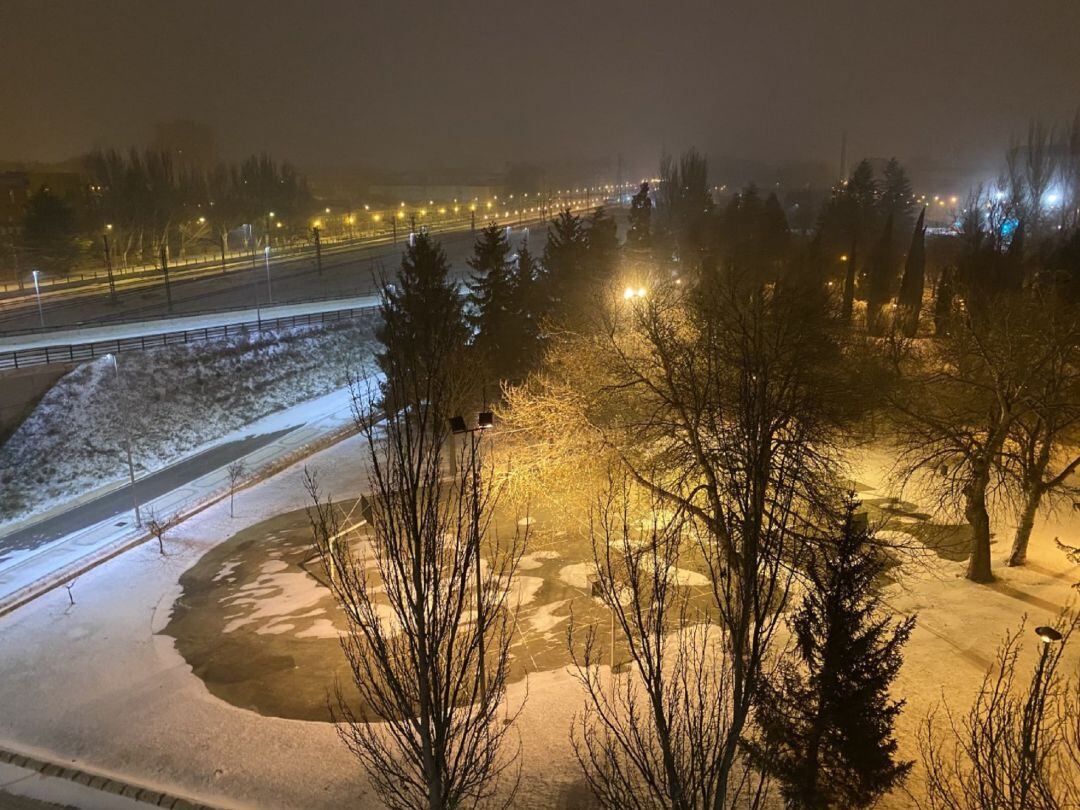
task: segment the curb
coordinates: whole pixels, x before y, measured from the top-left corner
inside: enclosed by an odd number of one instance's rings
[[[150,540],[153,536],[145,530],[133,537],[123,538],[106,545],[14,592],[0,602],[0,618],[92,569],[125,552]],[[355,434],[357,429],[350,423],[308,443],[292,452],[263,466],[235,490],[241,491],[264,481],[292,465]],[[227,486],[223,491],[210,495],[179,515],[177,525],[229,497],[230,492]]]
[[[174,794],[158,791],[132,782],[120,781],[113,777],[92,771],[64,766],[15,752],[0,747],[0,762],[37,772],[43,776],[65,779],[104,793],[110,793],[154,806],[176,810],[216,810],[212,806]]]

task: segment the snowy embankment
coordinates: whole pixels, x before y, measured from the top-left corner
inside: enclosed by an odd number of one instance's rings
[[[119,381],[111,360],[104,358],[81,365],[59,380],[33,411],[0,448],[0,524],[22,519],[128,477],[125,436],[130,431],[136,475],[153,471],[268,414],[341,388],[372,362],[372,318],[322,325],[279,330],[206,343],[168,346],[119,356]]]

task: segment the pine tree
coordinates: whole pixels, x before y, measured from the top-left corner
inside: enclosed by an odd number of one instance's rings
[[[543,256],[544,277],[543,284],[546,300],[546,314],[560,320],[566,319],[574,307],[576,294],[584,287],[586,269],[587,233],[580,217],[565,209],[550,223]]]
[[[627,242],[636,247],[647,247],[651,240],[651,219],[653,206],[649,193],[649,186],[648,182],[642,182],[639,191],[632,197],[629,215],[629,226],[627,234]]]
[[[518,337],[520,313],[516,309],[517,305],[514,272],[510,257],[511,248],[505,234],[505,229],[493,222],[482,230],[474,246],[474,256],[467,261],[475,273],[471,278],[468,300],[470,305],[469,322],[473,329],[473,348],[493,383],[503,379],[509,379],[518,364],[519,341]]]
[[[913,763],[896,761],[894,724],[904,702],[889,700],[889,687],[903,663],[902,650],[914,625],[914,616],[898,623],[879,615],[878,602],[872,591],[874,581],[884,570],[884,562],[864,524],[856,519],[857,501],[848,499],[845,518],[833,543],[826,544],[809,562],[807,592],[791,623],[799,661],[786,663],[773,678],[764,680],[757,704],[759,737],[747,745],[755,763],[778,780],[785,800],[790,808],[866,807],[905,779]]]
[[[886,218],[883,230],[875,249],[867,274],[867,327],[870,333],[876,335],[881,334],[883,325],[882,321],[881,310],[889,300],[894,276],[893,233],[893,218],[890,213]]]
[[[891,214],[898,228],[906,227],[913,205],[913,197],[912,186],[905,170],[895,157],[887,162],[883,175],[883,182],[879,201],[882,218],[886,218]]]
[[[925,206],[921,211],[914,227],[911,243],[905,263],[905,267],[898,296],[898,303],[902,313],[904,334],[908,337],[914,337],[917,331],[925,284],[925,215],[926,211]]]
[[[588,220],[586,230],[586,261],[589,277],[588,284],[601,283],[610,277],[616,266],[618,255],[617,227],[615,222],[607,213],[603,206],[598,206]]]
[[[378,364],[385,375],[405,375],[410,382],[404,386],[406,402],[385,403],[391,408],[400,408],[423,399],[432,368],[447,368],[447,362],[429,363],[429,359],[439,356],[455,355],[464,349],[468,332],[458,284],[449,278],[449,264],[441,245],[424,231],[416,234],[403,255],[400,270],[394,283],[383,281],[380,297],[381,323],[374,334],[384,348],[375,354]]]

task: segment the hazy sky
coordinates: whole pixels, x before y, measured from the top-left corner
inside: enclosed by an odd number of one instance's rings
[[[624,153],[633,165],[653,158],[663,144],[674,150],[693,143],[715,155],[837,160],[841,130],[849,131],[850,154],[954,159],[960,150],[998,151],[1030,116],[1066,117],[1080,105],[1080,3],[1075,0],[905,0],[745,0],[741,2],[683,2],[679,0],[593,0],[532,2],[452,0],[442,2],[161,0],[0,0],[0,158],[60,159],[98,145],[145,143],[153,121],[183,117],[211,123],[226,156],[263,149],[306,165],[482,165],[497,169],[507,161]]]

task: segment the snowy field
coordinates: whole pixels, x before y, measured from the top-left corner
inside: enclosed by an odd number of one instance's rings
[[[171,619],[171,608],[184,591],[179,578],[218,545],[272,517],[306,506],[299,464],[237,496],[237,517],[230,520],[227,503],[216,504],[179,527],[166,541],[166,558],[150,543],[81,576],[73,589],[74,607],[63,590],[55,591],[2,619],[0,638],[0,741],[48,751],[59,761],[71,760],[228,807],[311,807],[377,806],[364,777],[326,722],[269,716],[216,697],[178,651],[174,639],[164,631]],[[1080,528],[1069,514],[1037,524],[1029,567],[1021,569],[996,568],[1000,581],[986,587],[962,579],[963,563],[934,554],[911,568],[887,593],[887,603],[901,615],[916,611],[919,617],[895,691],[909,701],[898,725],[903,756],[918,757],[913,735],[931,705],[945,696],[955,709],[965,710],[1001,637],[1027,613],[1030,626],[1048,620],[1072,598],[1080,572],[1053,546],[1053,536],[1074,541]],[[522,745],[523,781],[515,808],[567,808],[584,806],[581,780],[568,743],[568,729],[583,697],[564,667],[535,672],[509,687],[510,706],[526,701],[516,729]],[[342,497],[362,490],[364,475],[359,439],[349,439],[309,459],[305,466],[318,470],[325,491]],[[310,613],[304,601],[280,605],[269,587],[261,604],[243,604],[250,629],[281,628],[284,613]],[[883,498],[879,457],[868,456],[858,470],[864,500]],[[560,613],[538,614],[540,588],[521,588],[523,607],[557,635]],[[1005,555],[1010,527],[1004,519],[997,521],[996,563]],[[910,798],[899,793],[886,800],[885,807],[909,807]],[[1030,663],[1036,651],[1032,633],[1021,662]],[[1079,652],[1073,648],[1065,671],[1075,671]],[[277,667],[299,666],[280,653]],[[268,646],[280,640],[280,633],[264,633]],[[555,576],[574,578],[557,565]],[[528,578],[540,568],[521,571]],[[279,576],[277,569],[259,575]]]
[[[171,346],[119,355],[120,383],[110,360],[103,358],[84,364],[62,377],[0,448],[0,526],[47,511],[54,506],[126,479],[125,434],[130,431],[136,475],[156,470],[268,414],[341,388],[372,360],[371,319],[360,319],[331,324],[296,328],[206,343]]]

